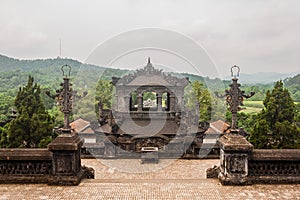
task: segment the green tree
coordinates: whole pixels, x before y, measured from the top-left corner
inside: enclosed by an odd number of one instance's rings
[[[254,125],[249,139],[252,144],[257,148],[273,148],[277,149],[286,148],[300,148],[300,132],[294,120],[295,110],[295,105],[293,100],[290,95],[289,91],[283,87],[283,82],[281,81],[276,82],[273,90],[267,92],[266,97],[263,103],[264,103],[265,108],[258,114],[256,123]]]
[[[106,109],[111,109],[112,101],[113,89],[113,85],[109,82],[111,81],[105,80],[99,80],[96,87],[96,91],[95,98],[97,102],[97,104],[100,100],[103,104],[103,108]]]
[[[248,114],[243,112],[238,112],[237,115],[237,127],[239,128],[243,128],[246,132],[250,133],[252,129],[255,122],[256,115],[251,113]],[[231,122],[232,118],[232,116],[231,112],[227,111],[226,114],[226,120],[227,122]]]
[[[199,110],[199,121],[205,121],[209,122],[211,120],[212,110],[212,99],[210,94],[207,88],[204,87],[204,84],[196,80],[190,84],[190,87],[187,87],[187,90],[185,98],[186,98],[186,106],[190,109],[192,110],[197,109]]]
[[[0,121],[5,121],[9,119],[9,114],[11,114],[11,111],[13,107],[13,98],[6,93],[0,93]]]
[[[299,101],[296,105],[295,117],[295,121],[298,127],[300,128],[300,104]]]
[[[33,77],[29,76],[28,81],[26,86],[20,87],[14,103],[18,113],[16,119],[12,120],[9,125],[8,133],[8,137],[9,143],[8,147],[23,147],[27,148],[36,147],[46,147],[47,144],[52,141],[52,139],[55,135],[52,130],[54,125],[54,120],[48,113],[45,109],[45,107],[40,95],[41,91],[39,86],[36,83],[35,85]]]
[[[2,127],[0,125],[0,148],[4,148],[8,146],[9,145],[8,136],[8,124],[6,124],[6,125]]]
[[[79,118],[79,117],[92,122],[97,120],[97,118],[99,115],[99,100],[103,104],[103,108],[106,109],[111,109],[112,105],[112,100],[113,102],[112,96],[114,93],[114,88],[110,81],[101,79],[97,83],[95,87],[95,89],[88,90],[88,92],[87,96],[83,97],[84,98],[78,100],[75,105],[76,109],[74,113],[74,119]],[[84,91],[79,91],[80,94]]]
[[[95,121],[96,121],[98,114],[98,108],[97,103],[95,99],[95,90],[89,90],[88,89],[87,94],[85,97],[81,98],[77,101],[76,100],[74,104],[73,117],[75,119],[82,118],[82,119],[90,121],[90,122]],[[71,119],[70,121],[72,121]]]

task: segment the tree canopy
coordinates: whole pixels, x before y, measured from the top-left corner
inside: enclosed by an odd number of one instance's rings
[[[293,100],[290,95],[289,91],[283,87],[283,81],[277,81],[272,91],[268,91],[265,99],[263,102],[265,108],[258,114],[257,119],[254,125],[249,139],[252,144],[257,148],[300,148],[300,131],[295,122],[295,118],[296,108]]]
[[[37,147],[46,147],[55,135],[53,132],[54,120],[48,113],[45,109],[45,107],[40,95],[41,91],[39,86],[36,84],[34,84],[34,78],[29,75],[28,81],[26,86],[20,87],[14,103],[18,113],[17,117],[10,122],[8,129],[8,147],[14,148],[17,147],[24,147],[28,148]]]
[[[185,97],[186,99],[186,105],[188,109],[195,110],[199,110],[199,121],[204,121],[208,122],[211,120],[212,114],[212,98],[207,88],[204,87],[204,84],[198,81],[195,81],[190,84],[190,87],[187,88],[187,92]]]

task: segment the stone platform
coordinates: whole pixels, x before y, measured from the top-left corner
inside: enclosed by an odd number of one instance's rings
[[[263,185],[241,186],[222,186],[217,179],[205,179],[205,170],[213,165],[218,165],[220,160],[171,160],[161,159],[159,164],[142,164],[140,159],[109,160],[83,159],[81,164],[95,168],[95,179],[84,180],[77,186],[49,186],[45,184],[0,184],[0,200],[5,199],[102,199],[236,199],[300,199],[300,185],[295,184],[285,185]]]

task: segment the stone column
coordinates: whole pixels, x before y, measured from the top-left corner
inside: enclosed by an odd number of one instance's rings
[[[250,153],[253,149],[253,145],[246,140],[243,136],[235,134],[227,134],[218,139],[218,143],[220,147],[220,169],[219,178],[220,182],[224,185],[241,185],[252,184],[248,179],[248,161]]]
[[[124,98],[124,109],[125,111],[129,111],[130,109],[130,105],[131,107],[130,102],[130,96],[127,96],[127,94]]]
[[[170,103],[169,102],[170,108],[169,107],[170,112],[174,112],[175,110],[175,102],[176,104],[175,100],[175,96],[172,94],[170,94],[170,99],[169,97]]]
[[[157,94],[157,111],[161,112],[162,110],[162,93],[160,92],[158,93]]]
[[[140,94],[139,92],[137,97],[138,105],[138,111],[142,111],[143,105],[143,100],[141,92]]]
[[[113,105],[112,106],[114,110],[118,110],[119,102],[118,96],[116,93],[115,97],[115,101],[113,101]]]

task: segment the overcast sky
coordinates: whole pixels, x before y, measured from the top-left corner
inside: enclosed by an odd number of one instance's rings
[[[59,40],[62,40],[62,57],[67,57],[86,62],[98,46],[120,34],[137,29],[153,27],[173,31],[183,35],[193,40],[207,52],[207,56],[212,60],[221,74],[227,75],[231,66],[235,64],[239,65],[244,73],[265,72],[290,72],[299,71],[300,53],[300,0],[228,0],[224,1],[210,0],[205,1],[197,0],[105,0],[18,0],[0,0],[0,54],[22,59],[49,58],[57,57],[59,53]],[[172,41],[180,47],[182,41]],[[125,67],[131,64],[124,60]],[[155,62],[162,63],[157,56]],[[203,75],[210,75],[208,71]]]

